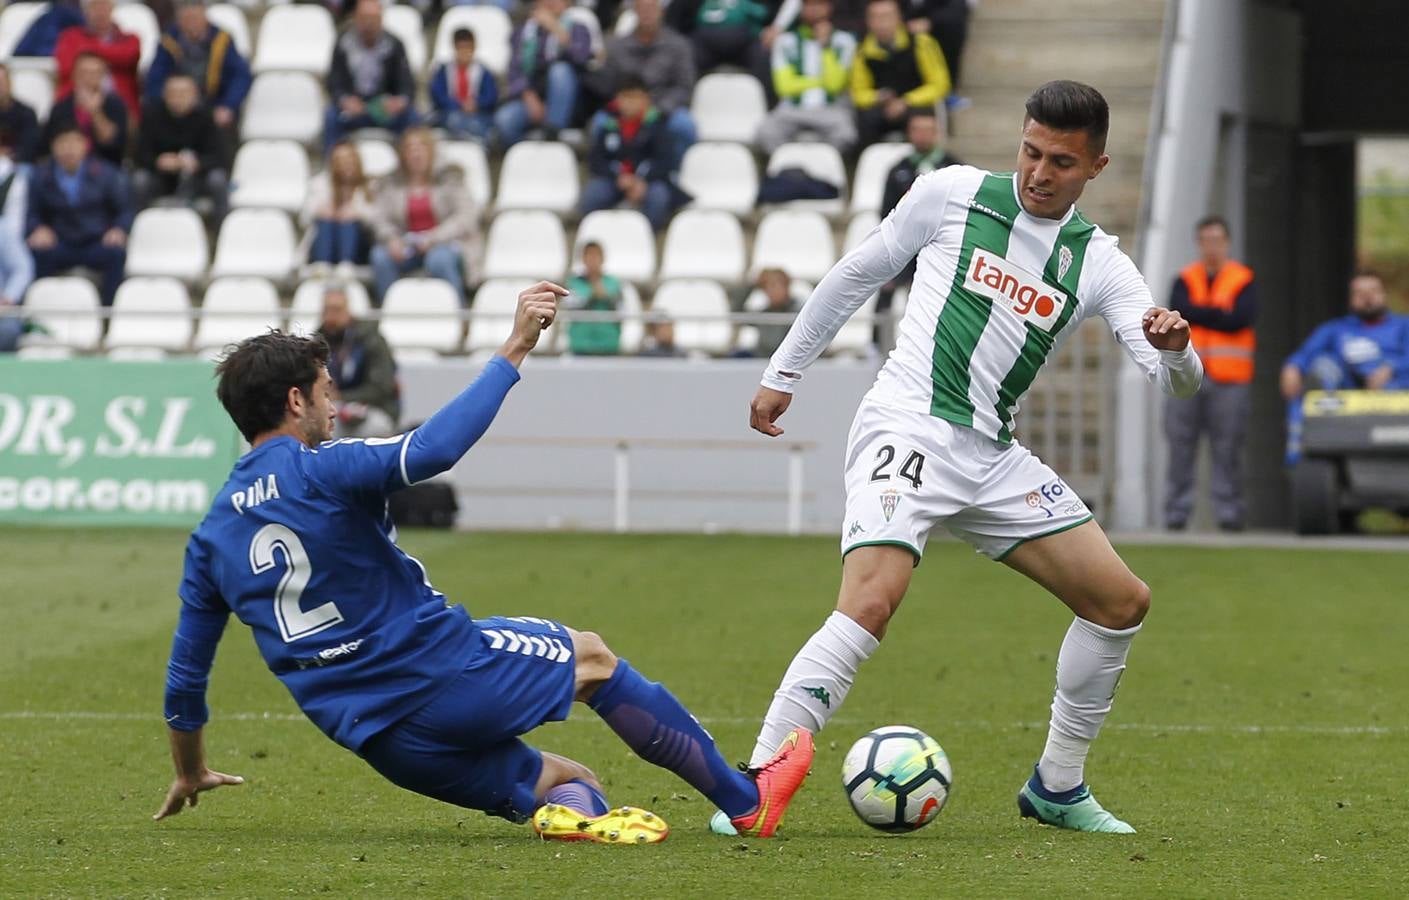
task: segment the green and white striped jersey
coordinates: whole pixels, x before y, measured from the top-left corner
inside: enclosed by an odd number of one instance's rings
[[[1114,238],[1086,220],[1074,206],[1061,220],[1039,219],[1022,210],[1014,173],[997,174],[966,166],[952,166],[919,178],[890,215],[823,278],[771,360],[761,383],[776,390],[791,391],[803,370],[821,354],[843,323],[911,258],[919,257],[897,343],[867,397],[883,404],[931,414],[1008,443],[1019,403],[1044,363],[1088,315],[1105,317],[1117,340],[1149,379],[1172,396],[1192,396],[1202,380],[1202,367],[1194,351],[1158,351],[1144,338],[1142,318],[1154,304],[1148,285]]]

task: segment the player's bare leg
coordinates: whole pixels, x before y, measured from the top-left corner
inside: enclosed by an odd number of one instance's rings
[[[1068,531],[1022,544],[1005,558],[1005,563],[1036,581],[1064,602],[1077,615],[1064,639],[1057,661],[1057,681],[1047,742],[1033,777],[1018,795],[1022,814],[1049,824],[1080,830],[1129,833],[1135,830],[1100,807],[1084,784],[1084,763],[1091,744],[1109,712],[1132,639],[1138,631],[1150,605],[1150,589],[1132,573],[1112,547],[1102,529],[1093,520]]]

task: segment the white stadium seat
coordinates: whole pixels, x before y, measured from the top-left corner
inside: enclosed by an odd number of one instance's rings
[[[700,78],[695,87],[690,108],[700,141],[731,141],[751,144],[767,112],[766,98],[761,84],[754,76],[740,73],[713,73]]]
[[[758,189],[758,175],[753,156],[748,148],[738,143],[696,143],[687,150],[682,162],[680,177],[681,187],[693,197],[692,207],[702,209],[720,209],[739,215],[750,215],[755,208]]]
[[[219,348],[281,326],[281,317],[277,292],[272,284],[264,278],[244,277],[229,277],[216,279],[206,291],[201,308],[201,318],[196,329],[194,345],[197,349]]]
[[[247,141],[254,139],[286,139],[309,145],[317,142],[322,130],[325,101],[318,80],[306,72],[270,72],[256,76],[246,102],[242,125],[242,138]]]
[[[890,171],[898,162],[912,151],[913,147],[907,143],[888,142],[873,144],[863,151],[858,161],[852,186],[850,210],[853,214],[864,211],[879,212],[883,200],[885,182]]]
[[[165,350],[153,347],[133,346],[120,346],[109,349],[106,355],[108,360],[118,362],[161,362],[169,358],[170,354]]]
[[[383,26],[386,31],[399,39],[404,47],[412,73],[419,81],[422,72],[425,68],[427,56],[425,39],[422,30],[422,17],[420,12],[412,6],[401,4],[394,4],[383,7]]]
[[[37,18],[44,13],[49,4],[45,2],[16,2],[7,4],[0,12],[0,59],[9,59],[12,55],[15,47]]]
[[[266,10],[260,24],[256,49],[251,66],[254,73],[276,72],[304,72],[322,76],[328,72],[336,38],[336,31],[333,19],[328,10],[321,5],[277,5]]]
[[[624,315],[620,336],[619,353],[630,355],[639,352],[644,334],[644,322],[642,318],[643,306],[639,291],[631,282],[623,282],[620,312]]]
[[[365,176],[370,179],[381,178],[390,174],[398,168],[400,162],[396,149],[387,141],[376,139],[362,139],[356,143]]]
[[[141,3],[119,3],[113,9],[113,19],[119,28],[138,37],[140,44],[139,70],[146,73],[154,57],[161,38],[161,30],[156,16],[151,8]]]
[[[79,277],[47,277],[38,279],[32,283],[26,295],[24,305],[29,320],[45,329],[53,343],[77,350],[92,350],[98,348],[102,327],[98,312],[100,301],[96,288],[87,279]]]
[[[848,224],[845,234],[842,251],[843,255],[848,252],[861,242],[880,221],[878,213],[873,210],[859,212],[852,216]]]
[[[574,258],[578,257],[582,246],[591,240],[602,245],[606,270],[619,278],[639,283],[653,281],[656,261],[655,238],[649,222],[642,213],[635,210],[597,210],[584,217],[578,228],[574,248]]]
[[[17,349],[16,358],[23,360],[53,360],[70,359],[74,357],[75,353],[70,347],[49,343],[26,343]]]
[[[484,274],[486,278],[509,278],[556,279],[561,277],[568,265],[566,237],[560,219],[551,212],[539,211],[506,211],[496,216],[490,228],[486,246]]]
[[[677,214],[671,222],[666,235],[659,275],[662,280],[678,278],[708,278],[731,283],[741,281],[746,267],[746,249],[742,229],[735,215],[724,211],[688,209]]]
[[[628,35],[635,31],[638,21],[638,17],[633,9],[623,4],[618,15],[613,31],[614,36],[623,36]]]
[[[307,156],[303,148],[296,142],[288,140],[253,140],[241,145],[235,158],[232,177],[231,206],[238,207],[274,208],[294,213],[302,209],[310,178]]]
[[[652,303],[652,312],[674,320],[675,345],[681,349],[721,354],[729,348],[733,330],[728,318],[730,310],[727,294],[717,282],[700,279],[684,279],[664,283],[655,293]]]
[[[507,13],[495,6],[489,5],[474,6],[451,6],[446,9],[438,25],[432,56],[432,63],[447,61],[453,57],[452,33],[462,26],[469,29],[476,35],[476,59],[494,74],[501,75],[507,70],[509,62],[512,25]]]
[[[455,290],[445,281],[434,278],[402,278],[392,284],[383,301],[380,330],[394,351],[402,347],[430,349],[443,353],[456,353],[460,348],[462,327],[459,315],[459,299]]]
[[[128,240],[126,264],[126,273],[130,276],[167,276],[193,282],[203,278],[209,263],[209,249],[204,225],[198,214],[189,208],[167,207],[153,207],[141,211],[136,217]]]
[[[763,268],[779,267],[791,277],[803,278],[815,282],[821,279],[834,263],[836,256],[831,228],[825,218],[817,211],[785,210],[772,211],[764,216],[756,231],[751,272],[755,274]]]
[[[112,316],[105,342],[109,349],[156,348],[178,352],[184,352],[192,342],[193,322],[190,317],[191,305],[186,287],[177,279],[166,277],[137,277],[127,279],[119,286],[112,308]]]
[[[439,141],[436,146],[437,162],[458,164],[465,173],[466,183],[474,200],[481,211],[488,209],[492,201],[492,186],[487,158],[483,146],[475,141],[447,141]]]
[[[847,193],[847,179],[845,165],[838,150],[829,144],[817,142],[794,142],[781,145],[771,154],[766,170],[767,174],[774,175],[787,168],[801,168],[812,177],[836,186],[839,191],[839,198],[831,200],[797,200],[785,205],[791,208],[813,209],[827,215],[840,215],[845,208],[845,200]]]
[[[225,219],[218,235],[214,262],[211,268],[211,276],[259,276],[276,280],[285,278],[293,268],[296,241],[289,217],[283,211],[268,209],[235,209]]]
[[[474,315],[470,322],[465,346],[466,352],[497,349],[511,332],[519,293],[536,282],[530,279],[492,279],[485,282],[475,294],[471,308]],[[554,337],[559,329],[553,328],[544,337]]]
[[[334,283],[340,284],[346,293],[349,309],[354,317],[364,317],[370,312],[372,305],[365,286],[355,279],[342,280],[336,279],[309,279],[300,283],[293,296],[290,312],[289,329],[303,333],[311,333],[320,327],[324,293],[327,286]]]
[[[496,201],[498,209],[544,209],[562,213],[576,208],[579,194],[578,162],[571,148],[564,143],[541,141],[522,141],[509,148],[503,158]]]
[[[240,8],[230,3],[218,3],[207,6],[207,17],[212,24],[229,34],[235,47],[244,58],[249,61],[252,44],[247,18]]]
[[[53,77],[45,70],[29,68],[19,68],[11,71],[11,91],[13,96],[34,109],[38,122],[42,123],[46,121],[53,104],[55,91]]]

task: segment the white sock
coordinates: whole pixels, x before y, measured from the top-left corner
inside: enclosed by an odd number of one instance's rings
[[[1116,688],[1122,674],[1130,644],[1140,626],[1119,630],[1106,628],[1078,617],[1074,620],[1063,641],[1057,662],[1057,685],[1052,705],[1048,739],[1038,766],[1038,773],[1044,786],[1053,793],[1070,790],[1083,783],[1085,758],[1111,707]]]
[[[841,705],[853,682],[858,668],[878,647],[879,641],[852,619],[839,611],[834,611],[819,630],[803,646],[788,668],[767,712],[750,761],[750,766],[759,766],[774,754],[785,736],[795,727],[804,727],[815,733],[821,730]]]

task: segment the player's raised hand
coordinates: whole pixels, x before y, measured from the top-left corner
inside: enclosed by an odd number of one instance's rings
[[[1160,350],[1181,350],[1188,346],[1190,338],[1189,324],[1178,311],[1160,307],[1152,307],[1143,316],[1142,321],[1145,337],[1151,345]]]
[[[178,814],[188,805],[193,808],[197,805],[199,793],[225,785],[238,785],[244,782],[243,777],[221,773],[206,769],[198,777],[178,777],[174,780],[162,805],[153,816],[154,821]]]
[[[569,293],[567,289],[553,282],[541,281],[519,293],[513,333],[500,352],[515,365],[520,364],[529,351],[535,347],[543,330],[553,324],[557,315],[559,299]]]
[[[774,437],[782,435],[785,431],[774,423],[780,418],[790,405],[792,394],[761,386],[750,404],[750,426],[755,430],[767,436]]]

